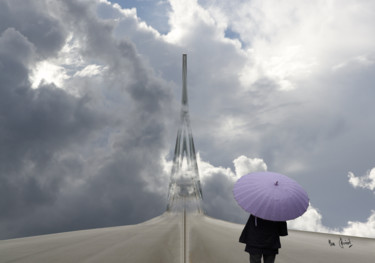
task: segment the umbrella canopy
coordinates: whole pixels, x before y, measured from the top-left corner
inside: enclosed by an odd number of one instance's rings
[[[255,172],[242,176],[235,184],[233,190],[234,197],[239,205],[246,211],[257,217],[268,220],[277,221],[284,221],[294,219],[302,215],[306,210],[309,204],[309,199],[305,190],[294,180],[284,175],[272,172]]]

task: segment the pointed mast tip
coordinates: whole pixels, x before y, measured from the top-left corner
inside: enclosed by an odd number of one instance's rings
[[[187,106],[188,105],[187,88],[187,54],[183,54],[183,58],[182,73],[182,80],[183,84],[182,97],[182,104],[183,106]]]

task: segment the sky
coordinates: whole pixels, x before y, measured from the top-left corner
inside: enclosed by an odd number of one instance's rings
[[[196,147],[206,215],[244,225],[248,216],[236,203],[232,194],[233,183],[248,172],[268,170],[284,174],[300,183],[310,196],[310,207],[301,218],[288,222],[289,228],[322,232],[330,232],[375,238],[375,121],[373,114],[375,91],[375,36],[372,31],[375,20],[375,2],[366,0],[329,1],[215,0],[116,1],[98,0],[33,1],[0,0],[0,239],[93,228],[140,223],[165,212],[173,149],[179,123],[182,54],[186,52],[188,63],[188,92],[191,124]]]

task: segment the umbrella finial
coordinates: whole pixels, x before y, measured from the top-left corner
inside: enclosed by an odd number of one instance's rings
[[[278,181],[276,181],[274,185],[277,186],[278,186]]]

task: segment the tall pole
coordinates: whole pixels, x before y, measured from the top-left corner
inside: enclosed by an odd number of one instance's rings
[[[183,53],[182,60],[182,89],[181,112],[181,123],[177,135],[170,181],[168,195],[168,200],[167,211],[175,210],[181,208],[186,209],[186,206],[195,206],[195,210],[199,213],[203,212],[201,205],[202,197],[202,192],[200,183],[199,174],[193,137],[190,125],[187,88],[187,55]]]
[[[187,87],[187,54],[183,54],[182,71],[182,80],[183,84],[182,93],[182,104],[183,108],[185,105],[187,108],[188,104]]]

